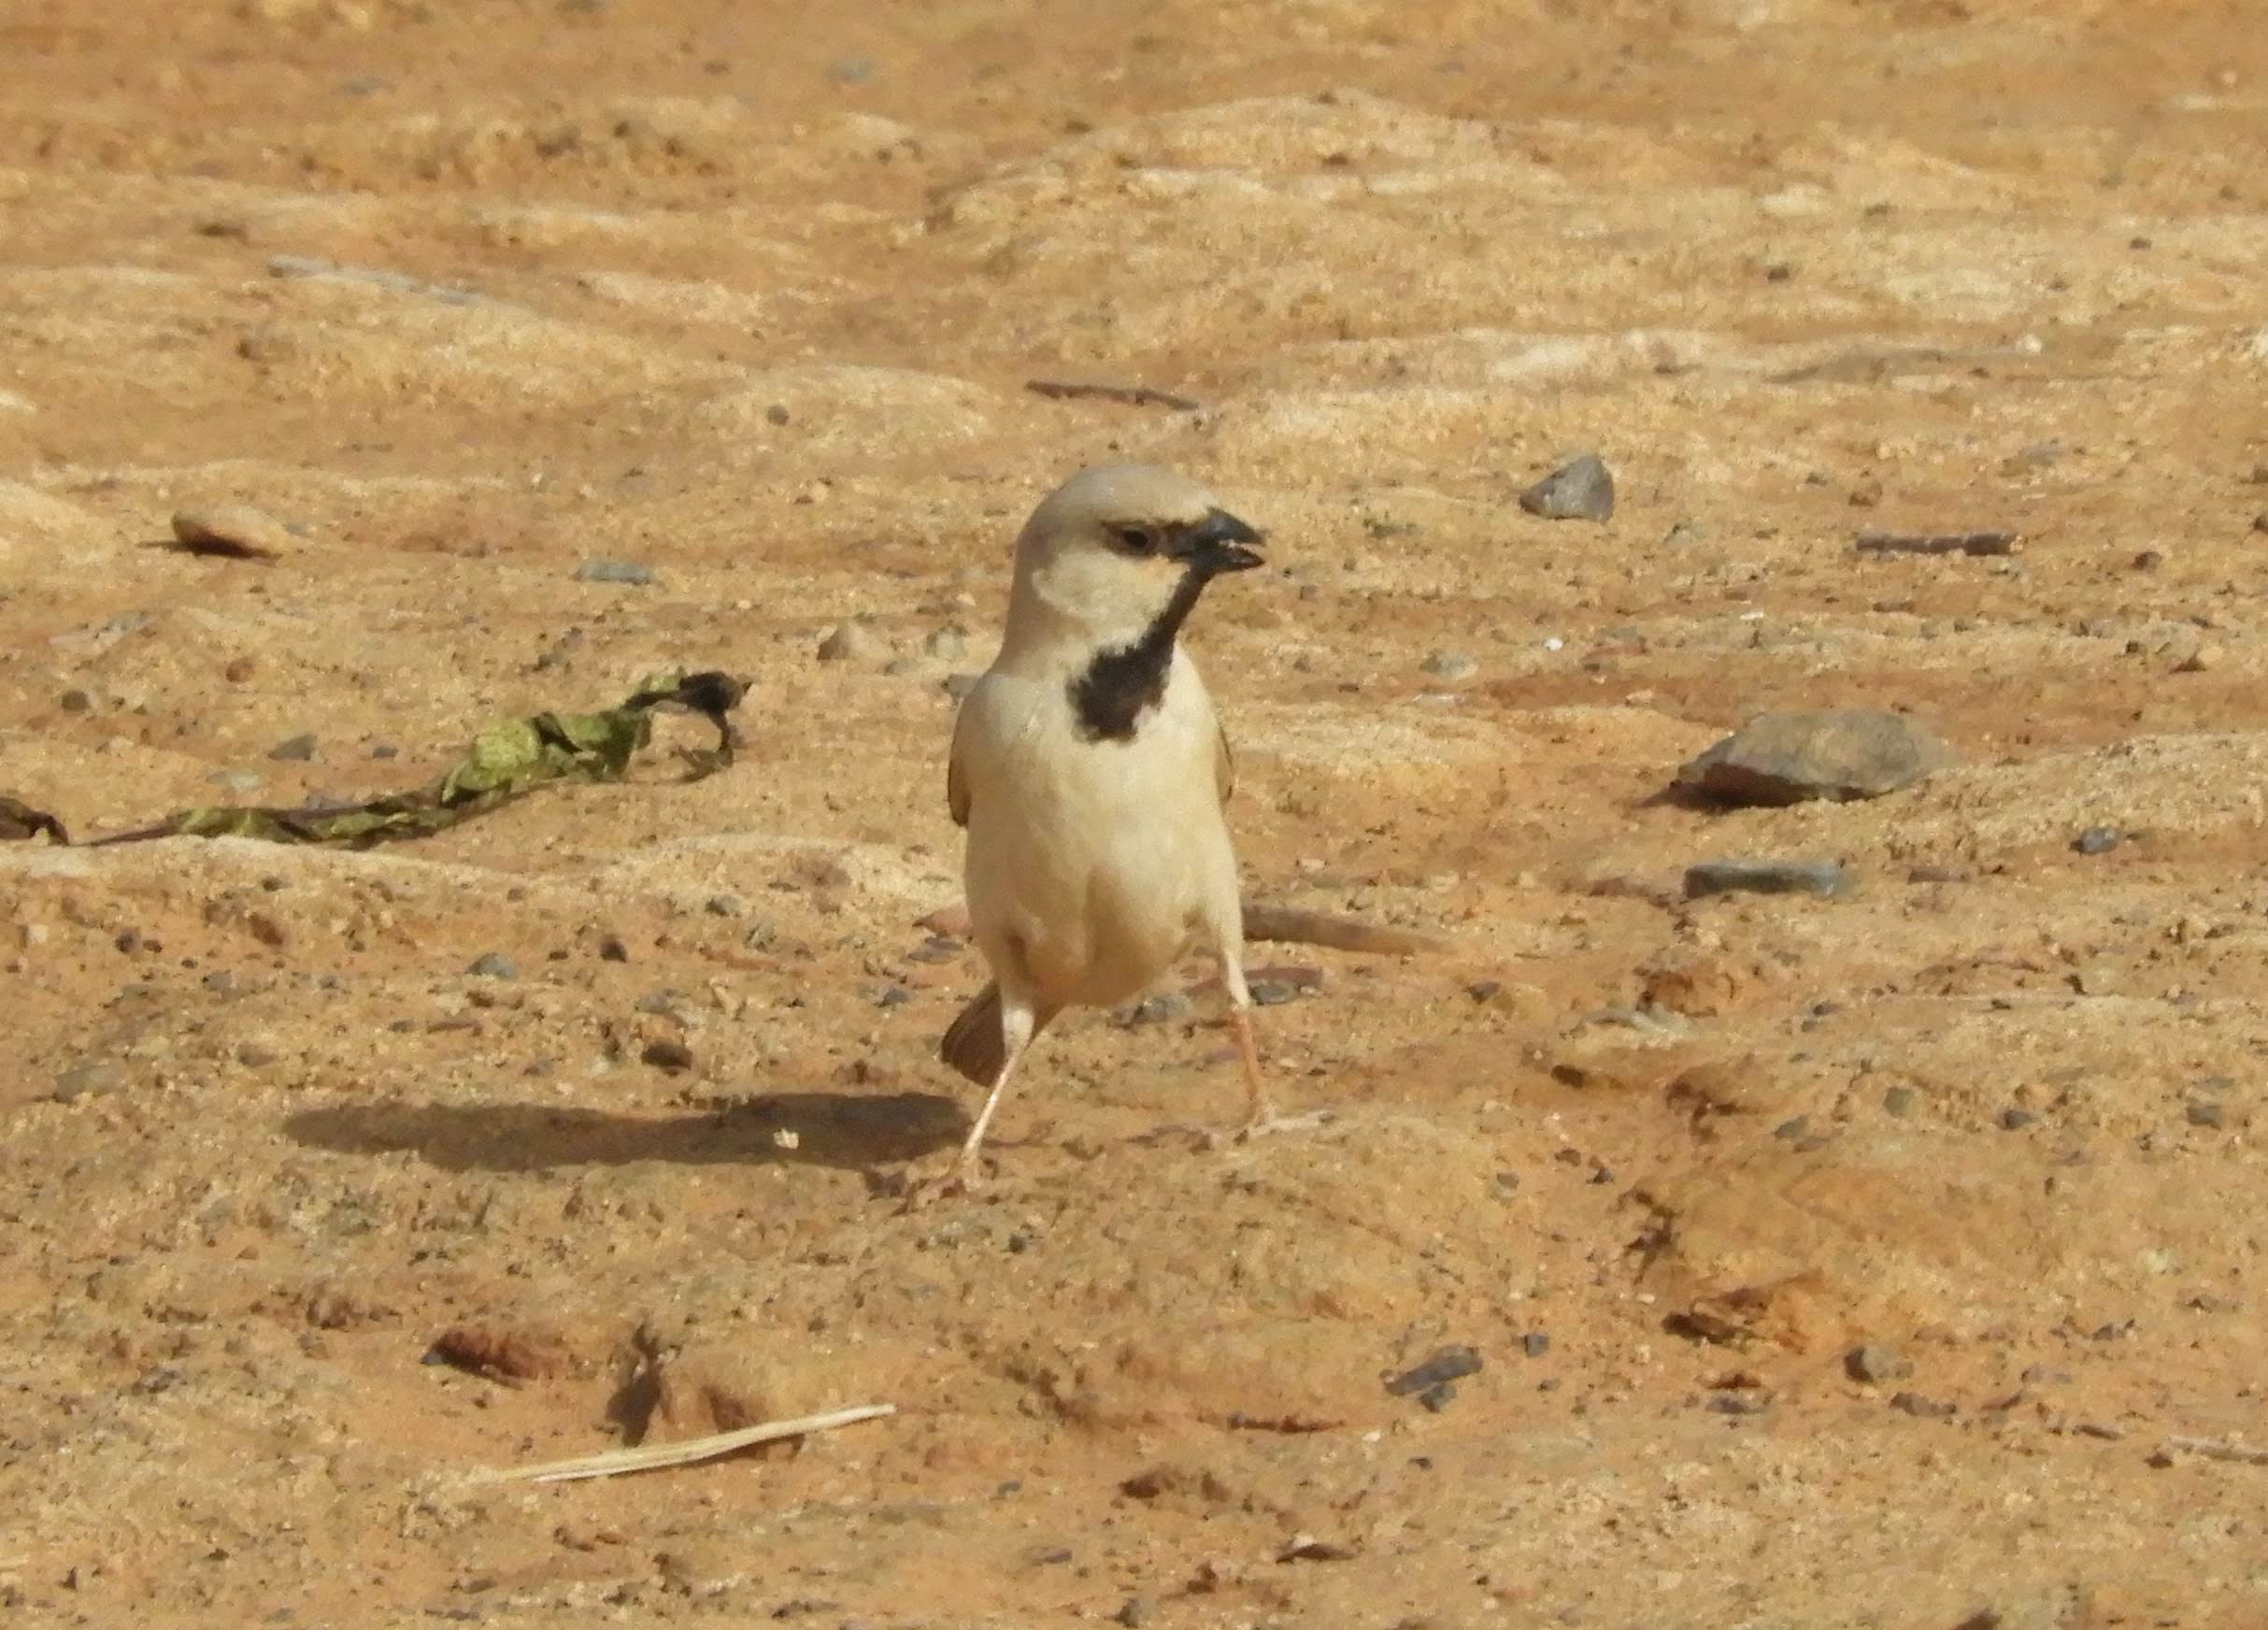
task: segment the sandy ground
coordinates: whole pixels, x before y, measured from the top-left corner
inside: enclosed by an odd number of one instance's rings
[[[190,804],[369,795],[422,783],[490,717],[616,702],[650,668],[723,667],[751,679],[741,763],[687,786],[660,754],[629,783],[549,794],[421,843],[351,854],[226,841],[0,849],[9,1068],[0,1089],[0,1593],[14,1622],[100,1624],[711,1623],[2053,1627],[2268,1623],[2268,1467],[2166,1445],[2263,1443],[2262,1053],[2268,1051],[2261,585],[2268,460],[2268,37],[2252,5],[1997,0],[867,5],[837,20],[772,0],[250,0],[232,5],[0,6],[0,788],[96,836]],[[1121,455],[1197,472],[1275,537],[1271,567],[1219,587],[1195,635],[1240,751],[1235,821],[1253,895],[1453,935],[1434,958],[1256,949],[1294,997],[1260,1015],[1286,1106],[1338,1111],[1313,1134],[1206,1149],[1239,1100],[1215,998],[1144,1025],[1091,1014],[1050,1031],[1000,1124],[984,1194],[906,1216],[889,1191],[956,1140],[973,1107],[933,1048],[979,968],[920,924],[959,894],[943,786],[952,678],[988,661],[1020,517],[1068,470]],[[1911,711],[1961,764],[1879,801],[1715,814],[1660,797],[1681,761],[1758,711],[1855,703]],[[537,1489],[471,1481],[478,1470],[872,1400],[897,1416],[697,1469]],[[1677,897],[1687,864],[1741,855],[1845,860],[1848,898]],[[270,565],[158,550],[175,510],[235,500],[291,529]],[[1605,525],[1524,514],[1519,490],[1588,449],[1615,468],[1621,504]],[[2014,556],[1872,559],[1853,550],[1861,529],[2022,532]],[[1484,1361],[1432,1408],[1381,1380],[1456,1343]],[[516,1384],[423,1360],[455,1328],[515,1345]],[[1034,377],[1145,384],[1198,410],[1035,396]],[[646,584],[578,577],[597,558],[649,567]],[[857,616],[849,661],[815,652]]]

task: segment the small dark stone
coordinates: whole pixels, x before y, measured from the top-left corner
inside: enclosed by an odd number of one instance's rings
[[[519,976],[517,965],[510,958],[499,952],[491,951],[481,955],[467,966],[467,973],[475,977],[507,980],[516,979]]]
[[[691,1069],[695,1062],[690,1048],[680,1041],[673,1039],[658,1039],[648,1044],[641,1051],[641,1062],[663,1071],[674,1073]]]
[[[2081,854],[2096,855],[2107,852],[2116,848],[2123,841],[2124,835],[2118,828],[2104,825],[2095,825],[2083,830],[2074,841],[2073,848]]]
[[[1194,1008],[1189,997],[1175,992],[1163,992],[1148,996],[1134,1006],[1127,1013],[1126,1022],[1134,1025],[1168,1022],[1187,1017]]]
[[[1711,1412],[1737,1416],[1760,1414],[1768,1407],[1769,1399],[1745,1391],[1716,1392],[1709,1396],[1706,1407]]]
[[[580,581],[632,586],[650,586],[656,579],[656,575],[651,567],[641,563],[603,557],[584,561],[576,570],[575,577]]]
[[[1901,1391],[1890,1397],[1890,1407],[1916,1418],[1939,1420],[1949,1419],[1958,1412],[1958,1406],[1948,1402],[1938,1402],[1910,1391]]]
[[[2003,1111],[1998,1122],[2004,1130],[2018,1130],[2036,1122],[2039,1117],[2033,1111],[2019,1108],[2011,1108]]]
[[[1529,1358],[1539,1358],[1548,1352],[1551,1344],[1549,1336],[1543,1332],[1529,1332],[1522,1337],[1522,1350]]]
[[[775,403],[767,407],[765,414],[767,422],[777,426],[783,426],[789,423],[792,416],[789,409],[784,404]]]
[[[1483,1360],[1474,1348],[1463,1345],[1443,1347],[1422,1363],[1385,1381],[1385,1390],[1392,1396],[1404,1396],[1420,1393],[1434,1386],[1478,1373],[1483,1367]]]
[[[1615,505],[1615,484],[1609,469],[1597,454],[1586,453],[1565,464],[1522,492],[1518,499],[1523,510],[1550,520],[1577,519],[1604,522],[1611,517]]]
[[[1853,1348],[1846,1354],[1845,1367],[1853,1380],[1871,1384],[1910,1377],[1914,1367],[1910,1360],[1895,1350],[1883,1345],[1869,1343]]]
[[[729,918],[740,916],[745,908],[742,903],[736,896],[727,894],[712,894],[706,900],[704,908],[708,914],[720,917]]]
[[[1442,1380],[1417,1394],[1419,1403],[1430,1412],[1440,1413],[1456,1396],[1456,1387],[1452,1381]]]
[[[1848,875],[1840,863],[1829,861],[1733,860],[1700,864],[1688,867],[1684,875],[1684,893],[1690,900],[1728,893],[1805,894],[1823,898],[1836,898],[1847,891]]]
[[[2223,1108],[2218,1102],[2196,1101],[2186,1106],[2185,1116],[2189,1124],[2200,1127],[2218,1129],[2223,1125]]]
[[[1894,1086],[1885,1090],[1881,1105],[1886,1112],[1893,1118],[1902,1119],[1909,1118],[1918,1105],[1919,1095],[1911,1087]]]
[[[1136,1630],[1149,1623],[1154,1613],[1154,1607],[1148,1598],[1136,1595],[1128,1597],[1114,1615],[1115,1622],[1130,1630]]]
[[[2268,511],[2262,511],[2255,516],[2252,522],[2252,530],[2268,535]]]
[[[1791,1142],[1804,1138],[1809,1131],[1808,1116],[1798,1115],[1781,1122],[1774,1128],[1774,1137]]]
[[[86,712],[92,708],[93,699],[90,693],[83,689],[73,688],[63,692],[58,698],[58,706],[64,710],[69,712]]]
[[[1262,979],[1249,982],[1248,991],[1253,1004],[1262,1007],[1280,1005],[1295,1000],[1301,994],[1300,986],[1289,980]]]
[[[607,935],[602,940],[598,953],[602,960],[617,963],[627,963],[630,959],[628,947],[618,936]]]
[[[371,745],[370,755],[374,760],[390,760],[398,756],[399,749],[393,743],[381,742]]]
[[[270,750],[268,756],[271,760],[302,762],[311,760],[316,752],[318,738],[313,733],[304,733],[284,740]]]
[[[2156,570],[2164,565],[2166,557],[2162,550],[2155,549],[2147,549],[2137,552],[2132,558],[2132,564],[2134,569],[2146,571]]]

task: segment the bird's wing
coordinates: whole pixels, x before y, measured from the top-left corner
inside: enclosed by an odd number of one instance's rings
[[[965,706],[956,724],[949,759],[947,780],[947,799],[949,811],[955,824],[963,828],[967,826],[970,813],[971,796],[962,753],[963,731],[961,722],[968,717]]]
[[[1235,782],[1235,768],[1233,751],[1223,725],[1217,724],[1215,762],[1217,789],[1220,804],[1225,807],[1233,794]]]

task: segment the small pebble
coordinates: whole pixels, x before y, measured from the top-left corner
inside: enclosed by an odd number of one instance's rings
[[[717,894],[710,896],[706,900],[704,908],[708,914],[723,918],[736,917],[742,914],[745,908],[738,897],[729,894]]]
[[[1560,467],[1519,493],[1519,506],[1528,512],[1550,520],[1579,519],[1603,522],[1610,518],[1615,507],[1615,484],[1611,474],[1600,456],[1588,452]]]
[[[1418,1402],[1430,1412],[1440,1413],[1456,1396],[1456,1388],[1453,1381],[1442,1380],[1418,1394]]]
[[[2147,549],[2137,552],[2132,559],[2132,565],[2138,570],[2156,570],[2164,565],[2166,556],[2162,550],[2155,549]]]
[[[1999,1124],[2005,1130],[2019,1130],[2037,1122],[2038,1116],[2031,1110],[2019,1108],[2011,1108],[2003,1111],[1999,1118]]]
[[[879,654],[882,648],[880,638],[861,620],[852,619],[838,625],[823,637],[817,649],[817,658],[822,662],[840,662],[870,659]]]
[[[1390,1395],[1404,1396],[1420,1393],[1445,1382],[1455,1380],[1479,1372],[1484,1367],[1480,1355],[1471,1346],[1454,1345],[1442,1348],[1422,1363],[1387,1380],[1384,1384]]]
[[[1248,989],[1254,1006],[1266,1007],[1282,1005],[1297,998],[1301,993],[1299,985],[1288,980],[1258,979],[1249,982]]]
[[[767,422],[776,426],[783,426],[791,422],[792,415],[790,410],[784,404],[774,403],[766,407],[765,415]]]
[[[1471,677],[1477,669],[1477,664],[1471,658],[1462,653],[1448,651],[1436,651],[1427,656],[1420,665],[1422,671],[1432,677],[1450,680],[1459,680]]]
[[[1957,1413],[1957,1406],[1951,1403],[1939,1403],[1910,1391],[1902,1391],[1890,1398],[1890,1407],[1909,1415],[1923,1419],[1949,1419]]]
[[[1548,1353],[1550,1348],[1550,1337],[1542,1332],[1530,1332],[1522,1337],[1522,1350],[1529,1358],[1539,1358]]]
[[[2185,1117],[2190,1125],[2218,1129],[2223,1125],[2223,1108],[2218,1102],[2196,1101],[2189,1104],[2185,1110]]]
[[[1883,1345],[1869,1343],[1854,1347],[1846,1355],[1844,1366],[1852,1379],[1865,1383],[1875,1383],[1911,1377],[1914,1367],[1912,1362],[1894,1349]]]
[[[636,586],[649,586],[656,580],[652,568],[641,563],[601,557],[586,560],[576,569],[575,576],[577,579],[588,582]]]
[[[1885,1112],[1893,1118],[1904,1119],[1910,1117],[1918,1105],[1918,1094],[1911,1087],[1894,1086],[1886,1089],[1881,1102]]]
[[[1148,1598],[1136,1595],[1126,1598],[1114,1616],[1115,1622],[1130,1630],[1137,1630],[1150,1622],[1155,1609]]]
[[[2119,829],[2111,826],[2098,825],[2086,828],[2074,841],[2073,848],[2081,854],[2095,855],[2105,853],[2118,847],[2125,836]]]
[[[1161,992],[1148,996],[1134,1005],[1127,1013],[1126,1022],[1134,1025],[1168,1022],[1186,1018],[1194,1008],[1190,998],[1177,992]]]
[[[86,712],[92,708],[93,698],[86,690],[74,688],[64,692],[58,696],[58,706],[66,712]]]
[[[2263,511],[2254,517],[2252,523],[2252,530],[2268,535],[2268,511]]]
[[[641,1062],[667,1072],[675,1073],[692,1068],[694,1063],[693,1053],[683,1042],[673,1039],[658,1039],[648,1044],[641,1051]]]
[[[467,973],[474,977],[510,980],[520,978],[516,963],[503,953],[492,951],[478,956],[467,968]]]
[[[1786,1141],[1797,1141],[1804,1137],[1809,1130],[1808,1116],[1798,1115],[1780,1123],[1774,1128],[1774,1137]]]
[[[286,739],[270,750],[268,756],[271,760],[286,762],[303,762],[311,760],[315,754],[319,739],[313,733],[304,733]]]
[[[207,779],[229,791],[238,793],[257,792],[264,783],[264,779],[257,773],[245,770],[223,770],[215,772]]]
[[[68,1103],[114,1092],[125,1084],[125,1072],[118,1064],[103,1061],[78,1065],[60,1073],[56,1078],[50,1095],[55,1101]]]
[[[292,535],[280,522],[248,504],[231,503],[206,508],[182,509],[172,516],[171,528],[177,540],[191,552],[247,558],[273,558],[293,548]]]
[[[1700,864],[1688,867],[1683,877],[1686,898],[1696,899],[1727,893],[1804,894],[1822,898],[1836,898],[1847,891],[1849,879],[1841,863],[1825,861],[1732,860]]]

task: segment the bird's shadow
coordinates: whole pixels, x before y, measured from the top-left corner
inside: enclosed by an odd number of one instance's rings
[[[304,1146],[353,1155],[412,1151],[435,1166],[452,1171],[527,1172],[574,1165],[619,1165],[649,1160],[680,1164],[808,1165],[860,1171],[916,1159],[965,1136],[969,1119],[953,1098],[933,1094],[782,1093],[731,1101],[713,1109],[658,1117],[525,1103],[470,1105],[392,1101],[312,1109],[293,1115],[283,1123],[286,1135]]]

